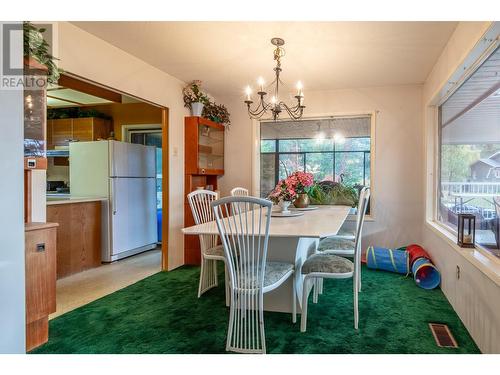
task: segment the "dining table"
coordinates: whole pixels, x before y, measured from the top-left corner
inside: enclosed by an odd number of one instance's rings
[[[351,207],[339,205],[319,205],[310,207],[309,210],[299,211],[304,215],[296,216],[271,217],[269,232],[269,236],[267,260],[292,263],[295,267],[296,295],[297,311],[301,312],[301,300],[304,277],[301,273],[301,267],[307,257],[316,252],[320,239],[336,235],[349,214]],[[264,294],[264,311],[292,313],[292,294],[293,282],[290,278],[273,291]],[[185,235],[219,235],[215,220],[201,224],[181,229]]]

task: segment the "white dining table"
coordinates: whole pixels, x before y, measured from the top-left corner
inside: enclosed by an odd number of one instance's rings
[[[347,217],[351,208],[347,206],[324,205],[309,211],[302,211],[304,215],[292,217],[271,217],[267,260],[293,263],[295,267],[297,310],[301,312],[301,300],[303,281],[301,270],[302,265],[309,255],[315,252],[320,239],[331,236],[336,235]],[[289,279],[278,288],[264,295],[264,310],[271,311],[291,313],[292,309],[292,279]],[[187,235],[199,235],[204,234],[215,235],[219,234],[215,220],[205,223],[185,228],[181,231]]]

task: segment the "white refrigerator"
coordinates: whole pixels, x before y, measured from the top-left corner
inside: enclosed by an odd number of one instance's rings
[[[72,196],[79,197],[103,197],[102,224],[102,262],[110,262],[154,248],[157,242],[156,187],[156,154],[155,147],[116,141],[96,141],[94,142],[72,142],[69,147],[70,169],[70,191]]]

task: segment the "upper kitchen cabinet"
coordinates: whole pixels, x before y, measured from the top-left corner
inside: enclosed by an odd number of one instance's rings
[[[199,175],[224,175],[224,126],[209,120],[201,117],[192,116],[185,118],[185,173]]]
[[[93,141],[108,138],[112,129],[110,120],[93,117],[86,118],[51,119],[47,121],[47,149],[53,149],[57,146],[68,146],[69,142],[78,141]]]

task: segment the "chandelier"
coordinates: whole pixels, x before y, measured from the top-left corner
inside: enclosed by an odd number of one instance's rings
[[[252,90],[249,85],[246,88],[246,98],[245,102],[247,106],[250,118],[259,120],[262,116],[270,111],[274,120],[277,121],[281,112],[286,112],[291,119],[298,120],[302,117],[304,108],[303,102],[304,96],[302,83],[299,81],[296,86],[297,90],[295,97],[297,103],[291,107],[279,99],[280,89],[280,84],[284,85],[280,78],[280,73],[282,72],[281,63],[281,58],[285,55],[285,51],[282,47],[286,42],[281,38],[272,38],[271,42],[276,48],[273,53],[276,64],[274,69],[275,74],[275,78],[269,86],[273,91],[270,101],[266,102],[265,97],[268,93],[264,91],[264,80],[261,76],[258,80],[259,91],[257,93],[258,97],[257,101],[257,105],[254,109],[250,108],[253,103],[252,98]]]

